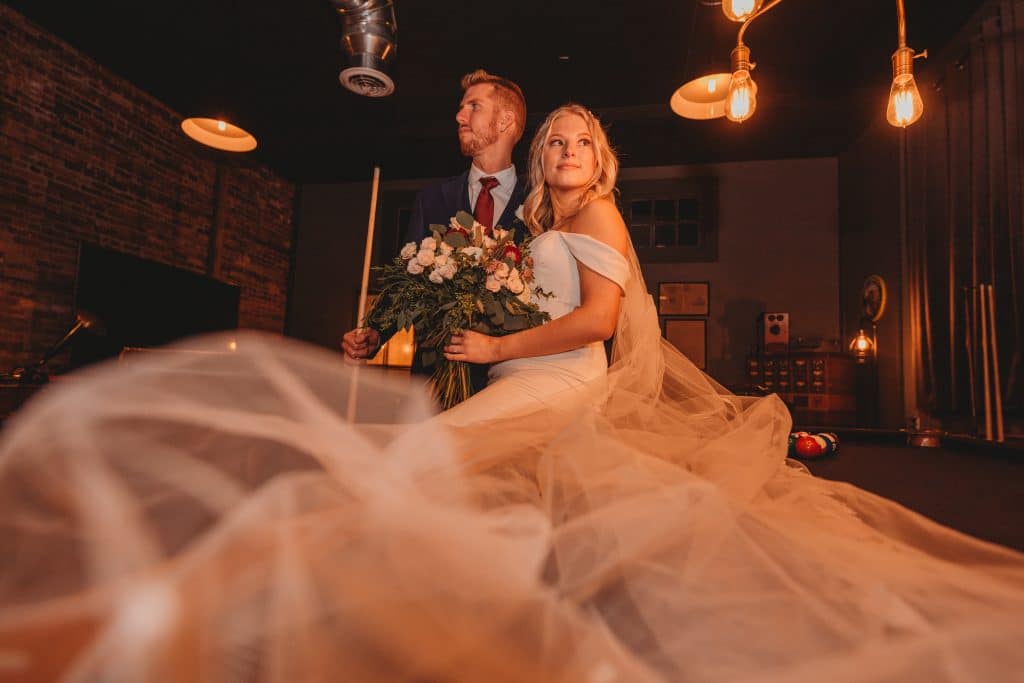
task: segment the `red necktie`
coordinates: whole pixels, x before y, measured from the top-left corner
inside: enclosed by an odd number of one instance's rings
[[[489,228],[493,227],[494,215],[494,200],[491,194],[491,190],[495,187],[499,185],[499,181],[493,177],[484,177],[480,179],[481,189],[476,202],[474,210],[474,217],[476,221]]]

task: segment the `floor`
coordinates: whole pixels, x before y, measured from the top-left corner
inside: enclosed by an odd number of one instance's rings
[[[1024,449],[994,448],[984,445],[945,442],[939,448],[917,448],[904,445],[904,439],[859,439],[840,434],[840,448],[836,455],[823,459],[804,462],[816,476],[848,482],[898,502],[936,521],[979,538],[1024,551]]]

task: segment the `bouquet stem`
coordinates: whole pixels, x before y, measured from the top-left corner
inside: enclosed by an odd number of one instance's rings
[[[442,410],[447,410],[468,398],[473,392],[470,380],[469,367],[467,363],[459,361],[449,361],[442,358],[438,363],[437,367],[431,379],[432,385],[432,393],[441,406]]]

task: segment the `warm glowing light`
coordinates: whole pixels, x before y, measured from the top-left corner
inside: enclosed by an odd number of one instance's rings
[[[247,152],[257,148],[257,142],[254,136],[245,130],[224,120],[207,118],[188,118],[181,122],[181,128],[189,137],[203,144],[220,150],[236,152]]]
[[[923,104],[919,91],[912,73],[896,75],[893,80],[886,115],[887,121],[892,125],[898,127],[906,127],[917,121],[923,113]]]
[[[756,101],[757,87],[748,70],[739,70],[734,73],[730,82],[726,103],[726,117],[730,120],[736,122],[743,122],[752,116],[756,108]]]
[[[868,358],[874,356],[875,343],[871,337],[862,328],[849,344],[849,350],[853,352],[858,364],[862,364],[866,362]]]
[[[228,343],[228,349],[233,352],[237,350],[237,342],[238,341],[232,340]]]
[[[740,22],[745,21],[762,6],[763,0],[722,0],[722,10],[726,17],[733,21]]]
[[[673,111],[679,116],[690,119],[703,120],[721,117],[725,115],[725,95],[732,74],[725,72],[701,76],[690,81],[679,87],[672,96],[670,100],[670,105]]]

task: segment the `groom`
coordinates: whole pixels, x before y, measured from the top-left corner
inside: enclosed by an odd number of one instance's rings
[[[515,216],[526,195],[526,185],[518,179],[510,155],[525,130],[526,106],[521,89],[513,82],[479,69],[462,77],[461,85],[464,93],[455,118],[461,151],[473,161],[468,171],[424,189],[416,197],[406,235],[407,242],[418,242],[428,235],[430,224],[446,225],[460,209],[472,214],[477,221],[489,227],[497,225],[516,230],[516,242],[525,237],[525,229]],[[376,328],[370,319],[366,328],[348,331],[342,338],[342,349],[352,359],[371,358],[396,330]],[[433,364],[424,364],[423,349],[418,348],[412,363],[412,372],[429,375],[433,372]],[[470,371],[474,389],[478,390],[486,385],[486,366],[473,366]]]

